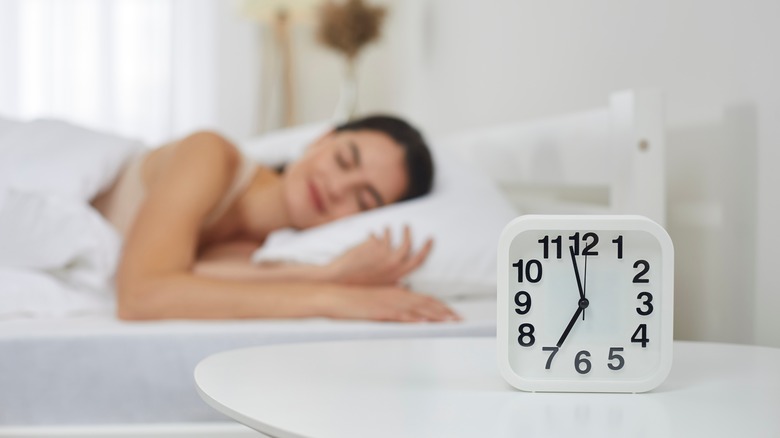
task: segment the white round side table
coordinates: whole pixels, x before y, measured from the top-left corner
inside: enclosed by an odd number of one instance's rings
[[[530,393],[513,390],[498,373],[494,338],[440,338],[333,342],[256,347],[220,353],[203,360],[194,371],[200,396],[215,409],[246,425],[274,437],[346,438],[455,437],[686,437],[780,437],[780,349],[762,347],[675,341],[672,371],[666,381],[652,392],[640,394]]]

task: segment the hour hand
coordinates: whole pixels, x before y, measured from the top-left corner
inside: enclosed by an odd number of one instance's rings
[[[581,313],[582,313],[587,306],[587,300],[582,299],[579,305],[577,310],[571,319],[565,330],[556,344],[558,348],[560,348],[569,334]]]
[[[576,259],[573,246],[570,246],[570,253],[573,266],[577,283],[580,296],[581,299],[585,299],[585,293],[578,269],[578,265]]]

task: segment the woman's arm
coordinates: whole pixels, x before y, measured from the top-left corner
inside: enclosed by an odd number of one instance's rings
[[[379,285],[396,285],[407,275],[421,266],[425,261],[432,248],[433,241],[429,239],[418,252],[412,249],[411,230],[407,225],[404,229],[402,242],[397,247],[393,246],[390,230],[386,228],[382,237],[372,236],[347,251],[328,265],[322,266],[318,265],[287,263],[251,263],[251,256],[258,247],[258,243],[246,241],[237,241],[218,245],[207,249],[199,255],[193,270],[196,274],[214,278],[257,281],[277,281],[281,280],[327,282],[350,284]]]
[[[196,257],[199,231],[202,221],[228,189],[239,160],[236,149],[221,137],[210,133],[197,133],[173,146],[172,157],[150,184],[148,194],[128,235],[117,275],[118,314],[121,319],[155,319],[178,318],[201,319],[300,317],[319,316],[404,321],[454,319],[454,314],[438,301],[394,287],[374,288],[369,291],[361,287],[306,281],[283,281],[255,282],[206,278],[192,273]]]
[[[313,265],[281,263],[252,263],[251,256],[259,247],[258,243],[250,241],[233,241],[212,246],[206,249],[199,254],[192,270],[196,274],[201,276],[231,280],[262,281],[311,281],[318,282],[337,281],[328,267]]]
[[[371,287],[343,285],[332,283],[280,282],[265,282],[255,283],[205,278],[187,274],[167,276],[158,280],[148,292],[144,309],[136,308],[128,312],[120,306],[119,318],[131,320],[166,319],[215,319],[325,317],[340,319],[355,319],[403,322],[439,321],[455,321],[461,319],[445,305],[434,298],[414,293],[399,287]]]
[[[217,279],[263,282],[276,281],[337,282],[326,266],[315,265],[280,263],[268,263],[254,264],[250,260],[226,259],[224,260],[209,260],[196,262],[193,271],[196,275]]]

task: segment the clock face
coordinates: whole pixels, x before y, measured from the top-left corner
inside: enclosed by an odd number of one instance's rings
[[[627,391],[640,392],[660,383],[668,372],[671,358],[671,309],[672,293],[671,242],[661,228],[645,218],[618,216],[550,216],[528,218],[517,227],[508,226],[500,244],[499,265],[499,341],[503,350],[502,365],[522,389],[537,390]]]

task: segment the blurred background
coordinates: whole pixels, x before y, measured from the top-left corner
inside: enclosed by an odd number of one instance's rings
[[[605,105],[610,92],[626,89],[658,89],[665,100],[667,207],[666,225],[676,246],[675,338],[758,344],[780,347],[780,292],[775,277],[780,259],[780,171],[780,26],[780,3],[775,0],[593,0],[586,2],[571,0],[390,0],[342,1],[328,11],[320,0],[221,1],[217,0],[1,0],[0,5],[0,116],[16,118],[55,117],[158,144],[201,128],[217,129],[233,139],[249,138],[279,128],[379,111],[402,114],[417,122],[430,137],[470,128],[534,119]]]

